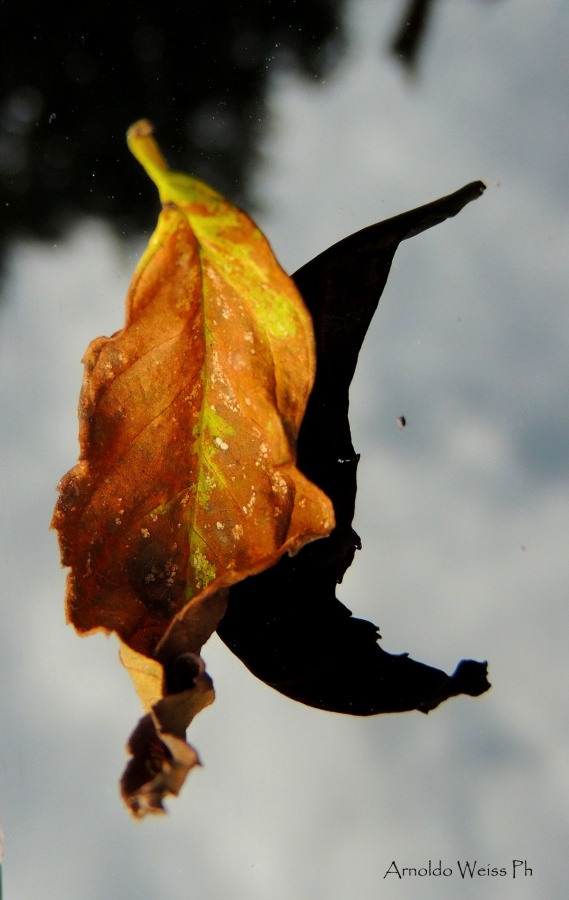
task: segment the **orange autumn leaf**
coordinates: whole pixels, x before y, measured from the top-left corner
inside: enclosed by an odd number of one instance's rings
[[[158,808],[165,793],[176,793],[183,780],[175,769],[180,756],[185,773],[198,759],[176,748],[192,716],[213,699],[213,691],[199,659],[200,647],[215,629],[225,610],[226,587],[273,565],[286,552],[293,554],[309,541],[328,535],[335,524],[332,503],[296,468],[296,441],[314,378],[315,356],[312,321],[293,282],[278,265],[264,236],[245,214],[199,180],[169,170],[152,136],[150,123],[141,121],[128,130],[129,147],[158,187],[162,206],[157,227],[136,270],[128,295],[125,327],[110,338],[97,338],[86,351],[84,380],[79,403],[80,461],[61,481],[52,524],[58,531],[63,565],[69,567],[66,598],[68,619],[81,634],[101,629],[116,633],[127,650],[123,655],[150,717],[133,743],[140,748],[153,781],[122,790],[135,813]],[[170,683],[179,660],[190,660],[189,669],[174,690]]]

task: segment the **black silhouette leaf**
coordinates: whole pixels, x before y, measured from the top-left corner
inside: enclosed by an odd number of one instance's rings
[[[455,694],[480,695],[489,688],[486,663],[463,659],[452,676],[414,660],[406,654],[391,655],[378,646],[378,629],[370,622],[357,618],[336,598],[336,590],[361,543],[352,526],[356,494],[356,471],[359,458],[353,448],[348,417],[349,391],[361,346],[384,287],[399,243],[453,216],[485,190],[483,183],[474,181],[451,195],[359,231],[329,248],[295,273],[293,277],[311,313],[314,324],[317,347],[317,375],[298,439],[298,468],[327,494],[334,504],[336,525],[329,538],[306,545],[297,555],[282,557],[274,566],[231,587],[227,610],[217,629],[221,638],[255,675],[285,695],[311,706],[360,716],[417,709],[425,713]]]

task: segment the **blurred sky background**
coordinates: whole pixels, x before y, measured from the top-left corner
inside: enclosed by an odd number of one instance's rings
[[[488,659],[492,691],[477,699],[457,697],[433,712],[359,719],[304,708],[261,684],[214,635],[203,651],[218,699],[194,721],[187,735],[203,761],[165,817],[133,823],[117,795],[125,742],[141,711],[127,674],[118,661],[116,640],[99,635],[81,640],[64,622],[64,583],[55,534],[48,531],[57,482],[77,458],[77,401],[82,376],[81,357],[90,339],[122,327],[124,296],[145,237],[121,242],[101,219],[82,219],[57,240],[12,240],[5,263],[4,303],[0,307],[1,596],[0,807],[5,842],[5,900],[94,900],[102,897],[177,900],[359,900],[464,897],[558,900],[569,885],[569,712],[567,704],[567,597],[569,578],[568,240],[569,236],[569,4],[564,0],[454,0],[436,5],[414,76],[387,51],[403,9],[397,0],[353,0],[344,7],[345,50],[331,74],[310,80],[283,64],[271,70],[265,127],[252,183],[258,221],[286,269],[291,272],[335,241],[362,227],[483,179],[488,191],[458,217],[402,244],[360,360],[351,395],[353,441],[361,456],[355,526],[364,544],[338,593],[350,610],[381,625],[383,648],[452,671],[460,658]],[[452,877],[383,878],[390,865],[423,867],[430,860],[453,868]],[[457,860],[507,868],[508,876],[461,880]],[[511,879],[512,859],[528,860],[533,876]],[[174,166],[182,165],[167,145],[162,148]]]

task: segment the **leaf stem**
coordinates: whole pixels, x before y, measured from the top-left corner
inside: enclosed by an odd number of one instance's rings
[[[127,141],[129,149],[155,183],[160,183],[160,174],[168,171],[169,167],[159,148],[153,136],[153,125],[148,119],[142,119],[131,125],[127,132]]]

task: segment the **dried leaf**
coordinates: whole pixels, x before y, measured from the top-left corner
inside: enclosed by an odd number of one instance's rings
[[[293,554],[308,542],[326,536],[334,526],[332,502],[295,467],[296,440],[314,378],[315,352],[311,319],[293,282],[278,265],[265,238],[247,216],[200,181],[168,169],[152,137],[149,123],[142,121],[128,131],[129,146],[158,187],[162,204],[158,225],[137,268],[128,295],[125,327],[110,338],[93,340],[84,357],[85,375],[79,403],[80,461],[59,483],[60,495],[52,522],[59,534],[62,564],[70,567],[66,598],[68,619],[82,634],[101,629],[115,633],[136,655],[122,654],[151,716],[129,745],[154,775],[148,783],[129,777],[125,795],[135,814],[160,809],[163,793],[179,791],[181,774],[198,760],[179,747],[185,728],[195,713],[214,698],[206,674],[191,670],[179,685],[171,673],[183,669],[178,660],[195,657],[224,614],[227,586],[271,566],[286,552]],[[161,668],[141,662],[141,657],[158,662]]]
[[[370,715],[416,709],[427,712],[449,697],[464,693],[477,696],[489,688],[486,664],[467,660],[460,663],[452,676],[409,658],[407,654],[389,655],[378,644],[378,627],[355,617],[336,597],[336,590],[361,543],[352,526],[356,495],[356,471],[359,458],[352,444],[348,417],[349,389],[361,346],[387,280],[392,260],[400,242],[450,218],[485,191],[482,182],[475,182],[446,197],[367,228],[340,241],[309,262],[293,276],[312,315],[315,329],[318,364],[316,378],[298,441],[298,466],[333,499],[337,526],[327,540],[306,547],[293,559],[282,558],[274,567],[231,588],[227,612],[217,628],[219,636],[258,678],[290,697],[311,706],[356,715]]]
[[[378,648],[376,626],[353,617],[334,594],[360,543],[351,525],[355,505],[357,456],[352,446],[348,418],[348,391],[362,343],[400,241],[453,215],[485,189],[479,181],[439,201],[364,230],[338,243],[295,274],[304,299],[277,264],[264,237],[243,213],[196,179],[169,171],[144,121],[129,129],[129,145],[158,187],[163,206],[157,227],[137,268],[128,296],[125,328],[110,338],[99,338],[88,347],[80,405],[80,460],[62,480],[52,525],[58,529],[63,564],[68,566],[67,616],[81,634],[100,629],[119,634],[122,660],[132,676],[145,712],[128,742],[131,759],[120,782],[124,800],[135,817],[163,811],[164,796],[177,793],[199,758],[184,736],[191,719],[215,698],[199,652],[214,629],[255,674],[285,694],[313,706],[361,715],[409,709],[428,711],[457,693],[479,694],[488,688],[485,663],[463,661],[453,676]],[[319,368],[315,379],[314,323]]]

